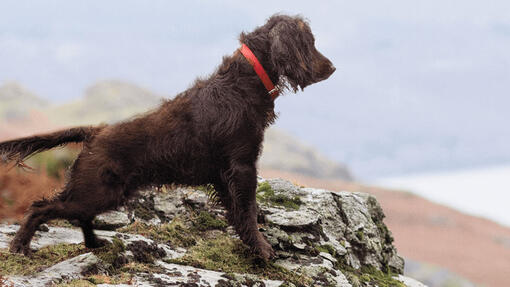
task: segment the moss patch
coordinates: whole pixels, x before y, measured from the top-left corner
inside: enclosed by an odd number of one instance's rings
[[[126,284],[131,285],[133,276],[132,274],[126,272],[122,272],[113,276],[103,275],[93,275],[86,278],[86,280],[93,284],[93,286],[97,285],[98,284],[115,284],[113,285],[122,284]]]
[[[359,230],[355,233],[357,238],[361,241],[365,240],[364,239],[364,234],[362,230]]]
[[[64,219],[53,219],[55,220],[48,221],[47,224],[49,226],[60,227],[73,228],[77,228],[79,227],[75,226],[68,221]]]
[[[194,219],[193,223],[194,227],[200,231],[204,231],[214,229],[224,229],[229,225],[223,220],[218,219],[209,213],[205,211],[201,211],[198,216]]]
[[[173,263],[185,265],[190,265],[195,267],[228,273],[253,274],[275,280],[280,280],[293,283],[297,286],[310,286],[312,279],[303,275],[299,275],[273,263],[269,262],[267,263],[252,255],[249,250],[240,240],[231,238],[229,235],[223,234],[214,239],[208,240],[201,240],[194,246],[190,248],[185,256],[177,259],[167,260],[168,263]]]
[[[128,262],[123,253],[126,249],[126,248],[123,242],[119,238],[114,237],[111,244],[108,244],[100,248],[94,250],[93,253],[107,265],[112,273],[115,273],[116,269],[120,268],[120,267]]]
[[[324,245],[323,245],[316,247],[317,251],[320,252],[328,253],[334,257],[337,255],[335,248],[332,245],[326,244]]]
[[[46,246],[33,253],[31,257],[11,253],[5,249],[0,250],[0,275],[27,275],[34,274],[43,270],[60,262],[90,251],[82,244],[58,244],[56,245]]]
[[[130,225],[119,230],[119,232],[122,232],[134,234],[139,234],[143,236],[147,237],[155,241],[163,243],[168,243],[172,246],[185,247],[189,247],[196,244],[196,240],[195,237],[189,229],[179,218],[175,218],[172,222],[155,226],[144,224],[146,223],[136,222]]]
[[[373,285],[375,284],[380,287],[406,287],[405,284],[393,278],[395,276],[398,274],[393,274],[392,272],[386,273],[379,270],[373,267],[362,267],[361,271],[363,274],[359,276],[360,282],[365,283],[369,283]]]
[[[257,200],[264,203],[283,207],[289,210],[298,210],[303,203],[299,196],[290,197],[286,195],[282,194],[275,194],[275,192],[272,188],[268,182],[263,182],[258,184],[257,193]]]

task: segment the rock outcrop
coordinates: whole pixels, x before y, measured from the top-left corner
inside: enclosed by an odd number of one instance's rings
[[[375,197],[362,193],[338,192],[300,187],[281,179],[267,180],[259,179],[258,193],[260,227],[276,251],[277,257],[269,263],[252,256],[225,221],[225,210],[214,202],[214,191],[208,186],[194,188],[172,187],[142,191],[140,196],[118,210],[99,216],[95,222],[96,227],[107,230],[98,230],[97,234],[111,242],[104,247],[93,250],[84,247],[80,230],[64,221],[53,221],[36,233],[32,247],[38,249],[31,258],[7,253],[8,243],[19,226],[13,225],[0,225],[0,281],[9,286],[41,286],[54,284],[64,286],[124,286],[128,285],[143,286],[399,286],[425,286],[413,279],[402,276],[404,263],[392,244],[393,238],[383,222],[384,215]]]

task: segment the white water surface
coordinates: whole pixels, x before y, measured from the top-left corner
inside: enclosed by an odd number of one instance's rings
[[[491,219],[499,223],[510,227],[510,165],[491,167],[457,171],[420,174],[398,177],[385,178],[375,181],[374,184],[389,188],[409,191],[424,197],[435,202],[449,206],[463,212]]]

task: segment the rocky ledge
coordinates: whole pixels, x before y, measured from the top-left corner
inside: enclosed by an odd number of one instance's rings
[[[0,225],[0,286],[131,286],[376,286],[425,286],[415,280],[402,276],[404,261],[397,254],[391,233],[383,222],[384,214],[374,196],[362,193],[338,192],[300,187],[282,179],[267,180],[259,179],[258,195],[260,227],[276,251],[277,257],[269,263],[252,256],[225,221],[225,212],[214,200],[214,191],[208,186],[191,188],[171,187],[142,191],[140,196],[118,210],[97,217],[95,224],[98,229],[97,234],[110,242],[107,246],[94,250],[83,247],[81,230],[66,221],[53,221],[36,233],[31,247],[38,250],[30,258],[7,252],[8,245],[19,225]]]

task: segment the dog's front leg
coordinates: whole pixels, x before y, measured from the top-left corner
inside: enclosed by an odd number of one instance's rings
[[[226,175],[228,191],[228,196],[230,197],[231,207],[226,206],[230,223],[234,226],[242,241],[246,244],[251,247],[252,251],[266,260],[274,256],[274,252],[271,246],[260,232],[257,225],[256,185],[257,187],[256,170],[255,165],[240,163],[233,163]]]

